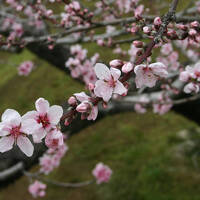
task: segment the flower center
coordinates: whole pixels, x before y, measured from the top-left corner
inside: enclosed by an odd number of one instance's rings
[[[10,134],[15,138],[16,138],[23,133],[20,132],[21,125],[18,126],[14,127],[12,127],[11,131],[10,129]]]
[[[116,84],[116,82],[113,77],[108,81],[106,81],[109,86],[114,88]]]
[[[40,115],[37,120],[38,123],[42,123],[43,128],[45,128],[50,124],[49,120],[47,116],[47,114],[43,116]]]
[[[196,71],[195,74],[197,77],[200,77],[200,72],[198,71]]]

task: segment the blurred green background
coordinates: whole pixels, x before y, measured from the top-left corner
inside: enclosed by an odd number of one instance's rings
[[[45,200],[66,200],[70,199],[77,200],[150,200],[200,200],[200,172],[194,161],[195,156],[199,154],[200,131],[196,124],[173,112],[160,116],[154,114],[149,111],[148,114],[140,115],[133,112],[120,114],[107,117],[70,138],[67,142],[69,146],[69,150],[63,159],[60,167],[55,170],[46,177],[65,182],[81,182],[92,178],[91,172],[95,165],[100,161],[110,166],[113,171],[112,177],[110,183],[99,185],[95,184],[76,189],[54,187],[48,184]],[[0,101],[0,114],[7,108],[12,108],[17,110],[22,114],[34,108],[34,103],[37,98],[43,97],[49,100],[51,104],[62,104],[72,94],[83,90],[84,86],[74,80],[48,63],[40,59],[27,50],[20,54],[0,53],[0,92],[1,96]],[[29,182],[26,177],[22,177],[6,187],[0,190],[0,200],[29,200],[33,199],[27,190]],[[25,60],[32,60],[37,67],[33,71],[28,77],[22,77],[18,76],[16,67]],[[100,48],[93,44],[87,44],[83,46],[88,48],[90,57],[97,49],[101,55],[101,59],[106,62],[115,57],[108,48]],[[152,3],[160,1],[144,1],[153,11]],[[188,1],[181,1],[179,8],[187,6]],[[157,14],[165,12],[168,8],[165,5]],[[168,4],[170,0],[162,1]],[[31,170],[36,171],[37,166]]]

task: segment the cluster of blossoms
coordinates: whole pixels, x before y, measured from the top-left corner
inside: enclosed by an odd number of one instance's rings
[[[92,175],[95,177],[97,185],[98,184],[100,184],[109,182],[110,179],[112,174],[112,170],[106,165],[105,166],[102,162],[98,163],[92,171]],[[47,185],[37,180],[34,181],[34,182],[30,184],[28,190],[33,197],[35,198],[40,197],[44,197],[46,194]],[[51,153],[50,151],[49,153]]]
[[[94,56],[89,59],[87,59],[87,50],[82,48],[80,45],[73,45],[75,46],[71,46],[70,51],[71,55],[75,56],[74,57],[70,57],[65,64],[67,68],[69,68],[71,72],[71,76],[74,78],[78,78],[83,80],[87,86],[89,83],[93,83],[93,85],[96,81],[96,78],[94,70],[94,65],[97,61],[99,58],[99,54],[96,53]]]
[[[140,9],[137,7],[137,5],[139,1],[140,0],[117,0],[116,3],[118,7],[119,11],[120,9],[121,14],[124,13],[128,13],[134,9],[136,10]]]
[[[65,125],[69,125],[73,120],[76,116],[77,113],[81,113],[81,119],[95,120],[98,113],[98,109],[97,105],[99,101],[103,100],[103,106],[106,106],[107,102],[112,98],[113,94],[122,96],[126,96],[128,91],[129,86],[127,82],[122,81],[122,72],[124,76],[125,75],[134,72],[136,76],[135,80],[137,88],[141,88],[145,86],[147,87],[151,87],[155,86],[156,82],[162,78],[166,78],[168,74],[167,68],[164,64],[159,62],[150,64],[143,64],[134,66],[131,62],[125,62],[121,60],[111,60],[109,69],[105,64],[97,63],[94,68],[96,76],[99,80],[96,81],[95,84],[89,83],[89,88],[91,96],[86,95],[85,92],[76,93],[69,98],[68,102],[71,107],[71,109],[65,119]],[[143,113],[147,110],[139,103],[135,105],[135,108],[138,112]],[[145,100],[145,102],[140,102],[143,104],[147,104],[150,102]],[[160,110],[165,108],[161,106]],[[159,111],[155,111],[156,113]]]
[[[161,54],[163,54],[159,57],[157,59],[158,62],[161,62],[165,64],[165,66],[167,66],[169,71],[175,71],[179,69],[180,65],[180,63],[178,61],[179,56],[178,52],[173,50],[173,47],[171,43],[167,43],[167,44],[162,45],[161,50]]]
[[[158,98],[158,103],[154,103],[153,105],[153,109],[154,113],[158,113],[158,114],[162,115],[166,113],[171,109],[173,105],[170,98],[168,97],[166,97],[162,95],[161,94]]]
[[[190,93],[195,92],[193,93],[198,93],[200,88],[200,62],[196,63],[193,67],[188,66],[186,67],[185,71],[181,72],[180,75],[180,80],[187,83],[184,88],[184,92],[186,93]]]
[[[91,18],[93,17],[93,13],[91,11],[90,13],[88,9],[82,9],[79,2],[77,1],[72,1],[72,2],[66,5],[65,6],[65,12],[63,13],[61,13],[61,25],[65,27],[71,26],[75,24],[76,25],[85,25],[89,26],[90,24]]]
[[[31,61],[25,61],[19,65],[18,70],[18,74],[22,76],[28,76],[32,71],[34,67],[34,63]]]
[[[64,142],[63,144],[59,146],[56,148],[50,148],[44,153],[42,157],[40,157],[39,162],[40,168],[40,172],[45,174],[46,175],[48,174],[60,165],[60,162],[63,157],[66,153],[68,149],[68,147]]]
[[[0,144],[0,152],[4,152],[8,151],[13,148],[14,143],[18,145],[18,146],[25,155],[30,157],[33,154],[34,148],[28,136],[31,135],[33,139],[33,142],[37,143],[42,142],[43,137],[47,136],[46,144],[51,147],[58,146],[63,144],[62,140],[62,134],[58,130],[58,124],[63,114],[63,110],[61,106],[54,105],[50,107],[48,101],[40,97],[35,103],[36,111],[30,111],[21,117],[19,113],[12,109],[8,109],[3,113],[1,118],[2,122],[0,124],[0,137],[1,135]]]
[[[70,97],[68,101],[69,104],[72,108],[71,112],[72,114],[67,117],[65,121],[66,125],[70,124],[73,119],[75,116],[76,112],[77,112],[81,113],[81,117],[82,119],[95,120],[97,116],[98,112],[98,108],[97,107],[98,101],[96,102],[95,98],[102,98],[105,104],[110,100],[113,94],[124,95],[126,95],[127,91],[127,89],[119,79],[121,75],[121,71],[119,69],[111,67],[110,70],[106,65],[99,63],[97,63],[94,68],[96,75],[99,80],[96,81],[95,85],[91,83],[88,86],[91,93],[91,97],[87,95],[83,92],[79,93],[75,93],[74,96]],[[119,61],[115,60],[114,63]],[[112,67],[112,62],[110,64]]]
[[[36,110],[27,113],[21,117],[17,111],[8,108],[3,114],[0,126],[0,152],[5,152],[11,149],[15,143],[28,157],[33,154],[34,148],[29,138],[35,143],[40,143],[43,139],[48,149],[40,159],[40,173],[47,174],[60,165],[60,159],[64,156],[68,148],[63,141],[63,136],[58,125],[61,118],[65,120],[65,125],[69,125],[79,112],[81,119],[96,120],[98,113],[98,105],[100,101],[105,109],[112,97],[119,98],[128,94],[128,90],[134,89],[134,93],[138,92],[138,96],[142,93],[161,90],[159,97],[154,101],[146,96],[142,96],[133,108],[139,113],[146,113],[148,105],[153,105],[153,113],[163,114],[170,110],[173,102],[170,98],[170,92],[176,94],[180,92],[173,84],[177,78],[176,71],[181,70],[178,51],[175,51],[175,45],[180,48],[189,57],[197,63],[193,67],[187,66],[185,70],[180,73],[180,80],[187,83],[184,88],[185,93],[199,92],[200,82],[200,65],[199,61],[200,33],[200,26],[198,19],[190,23],[183,22],[179,24],[175,23],[169,13],[163,17],[163,23],[159,16],[152,20],[152,16],[141,16],[149,9],[144,9],[144,5],[140,4],[140,0],[125,0],[107,1],[103,0],[96,2],[96,10],[92,12],[82,6],[79,1],[72,1],[50,0],[45,2],[56,3],[65,3],[64,12],[59,15],[55,15],[54,11],[48,8],[48,3],[46,5],[40,0],[33,1],[28,4],[15,0],[6,0],[7,4],[16,11],[21,13],[19,18],[5,16],[2,26],[3,30],[9,32],[8,36],[0,36],[0,45],[17,46],[23,47],[31,41],[34,41],[35,36],[27,39],[26,31],[28,26],[36,26],[38,35],[40,31],[46,33],[45,21],[49,21],[53,25],[48,34],[38,38],[39,42],[43,42],[47,45],[49,49],[53,49],[60,37],[70,35],[66,39],[78,41],[82,39],[83,42],[89,40],[96,41],[99,46],[115,47],[113,52],[120,55],[122,60],[113,60],[109,63],[109,67],[103,64],[97,63],[99,56],[97,53],[91,58],[87,60],[87,50],[82,48],[80,45],[71,46],[70,50],[71,56],[66,63],[66,67],[70,69],[72,77],[81,79],[87,86],[91,95],[88,95],[84,92],[76,93],[67,100],[70,106],[68,113],[63,116],[63,111],[61,107],[55,105],[50,107],[49,102],[40,97],[36,102]],[[111,169],[102,163],[98,163],[92,173],[96,177],[97,184],[108,181],[112,173]],[[46,185],[36,180],[29,188],[30,193],[35,197],[41,197],[45,195]],[[33,63],[27,60],[18,67],[19,74],[26,76],[33,70]],[[119,36],[122,34],[129,34],[132,43],[128,51],[122,49],[121,44],[130,40],[114,40],[114,36]],[[152,63],[151,56],[153,49],[161,47],[160,53],[155,63]],[[96,35],[94,28],[103,27],[106,29],[106,34]],[[128,25],[128,21],[132,18],[122,19],[123,15],[134,17],[133,23]],[[200,1],[196,1],[197,12],[200,12]],[[143,39],[142,41],[135,40],[132,42],[132,36]],[[123,29],[117,30],[118,24],[124,25]],[[150,45],[145,44],[146,39],[151,39]],[[128,62],[121,61],[127,59],[127,55],[131,56]],[[128,85],[133,82],[133,89]],[[25,18],[29,19],[28,23],[25,23]],[[58,32],[53,34],[58,28]],[[171,19],[172,23],[168,23]],[[167,16],[169,19],[165,20]]]
[[[17,22],[16,21],[15,19],[11,18],[5,18],[2,25],[2,29],[6,31],[9,30],[10,30],[8,37],[6,39],[7,47],[11,47],[11,45],[16,43],[17,39],[21,38],[24,33],[23,25]]]
[[[16,0],[6,0],[7,5],[8,4],[17,11],[21,11],[23,9],[23,5],[19,2]]]
[[[45,184],[41,182],[36,180],[37,181],[35,181],[30,185],[29,186],[28,190],[34,198],[40,197],[44,197],[46,193],[45,191],[46,189],[46,184]]]

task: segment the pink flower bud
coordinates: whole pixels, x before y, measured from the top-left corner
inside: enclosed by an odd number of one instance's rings
[[[72,2],[74,10],[79,11],[80,9],[80,5],[78,1],[74,1]]]
[[[86,102],[83,102],[76,107],[76,110],[81,113],[88,112],[89,111],[91,107],[89,103],[90,102],[84,101]]]
[[[88,89],[91,91],[93,91],[95,87],[95,85],[91,83],[88,84]]]
[[[133,64],[130,62],[128,62],[124,64],[122,68],[122,72],[124,73],[127,73],[133,70]]]
[[[68,100],[68,104],[74,106],[72,105],[76,105],[77,102],[75,97],[71,96]]]
[[[200,27],[200,25],[198,21],[195,21],[190,24],[192,28],[196,28]]]
[[[67,126],[69,126],[70,122],[69,123],[68,119],[65,119],[64,125]]]
[[[178,28],[185,31],[186,30],[189,28],[185,25],[181,24],[178,24],[176,25],[177,27]]]
[[[104,45],[104,41],[102,39],[98,39],[97,42],[97,43],[99,46],[103,46]]]
[[[131,29],[130,28],[131,33],[136,33],[138,30],[137,24],[135,23],[133,23]]]
[[[47,10],[46,13],[47,16],[51,16],[53,13],[53,11],[51,10]]]
[[[162,22],[160,17],[156,17],[154,20],[154,24],[155,26],[159,26],[163,23]]]
[[[111,63],[109,63],[111,67],[116,68],[121,68],[123,65],[124,64],[123,61],[116,59],[111,61],[109,62]]]
[[[145,34],[149,34],[151,31],[150,27],[146,26],[144,28],[143,26],[143,31]]]
[[[191,36],[195,36],[197,33],[198,32],[194,29],[190,29],[189,34]]]
[[[143,42],[141,41],[133,41],[133,45],[138,48],[142,48],[143,46]]]

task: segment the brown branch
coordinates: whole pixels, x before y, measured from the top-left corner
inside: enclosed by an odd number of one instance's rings
[[[94,180],[92,180],[76,183],[68,183],[56,181],[45,178],[42,177],[37,174],[31,173],[26,171],[22,172],[28,177],[37,179],[47,183],[50,184],[61,187],[69,187],[74,188],[83,187],[91,184],[94,183]]]

